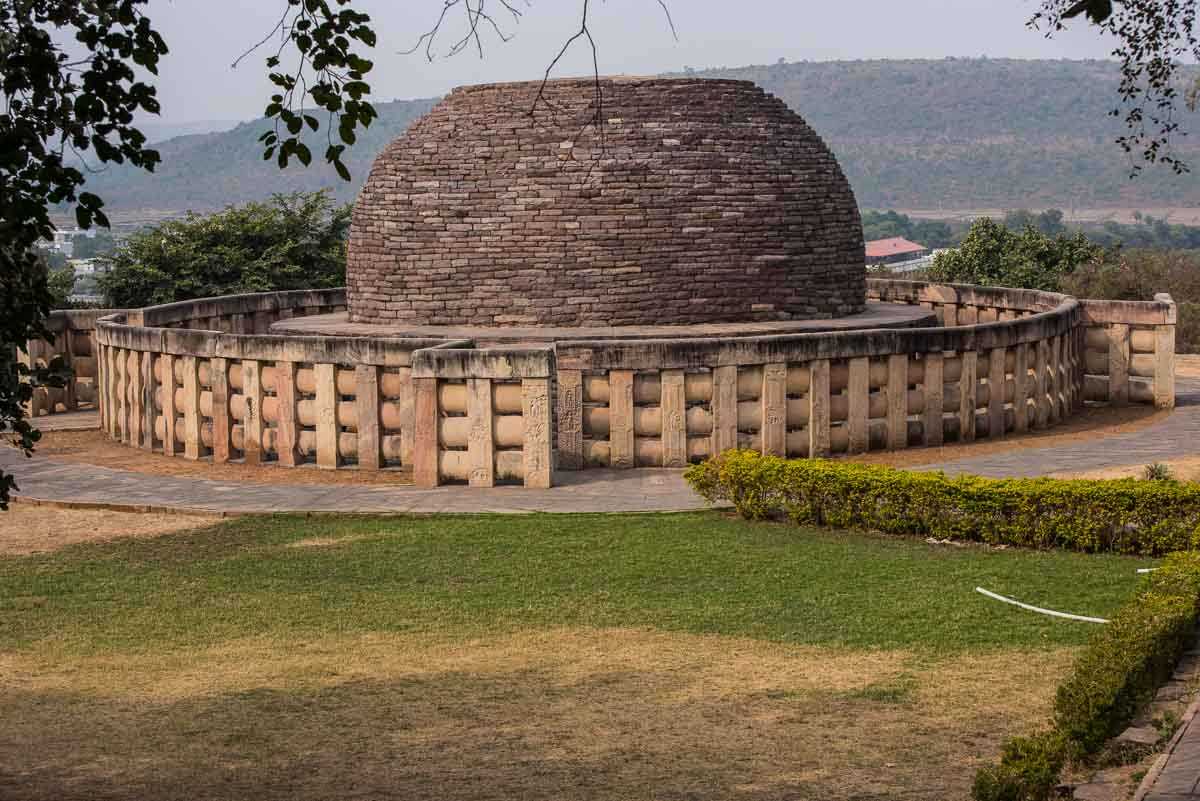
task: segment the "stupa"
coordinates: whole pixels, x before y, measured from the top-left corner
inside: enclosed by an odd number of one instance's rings
[[[348,247],[348,322],[388,326],[563,327],[685,326],[699,324],[830,319],[859,314],[865,310],[865,269],[861,225],[853,192],[833,154],[808,124],[779,100],[748,81],[650,78],[606,78],[482,85],[456,89],[379,155],[356,205]]]

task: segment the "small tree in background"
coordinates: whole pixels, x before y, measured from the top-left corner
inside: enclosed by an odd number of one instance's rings
[[[101,230],[93,236],[76,236],[73,241],[73,257],[77,259],[88,259],[106,255],[112,252],[116,246],[115,240],[111,233]]]
[[[137,307],[218,295],[341,286],[345,279],[345,240],[350,222],[350,206],[335,204],[326,191],[273,196],[272,202],[233,206],[212,215],[191,214],[184,219],[166,222],[135,234],[114,253],[112,270],[99,280],[108,301],[113,307]]]
[[[1051,208],[1039,213],[1023,209],[1009,211],[1004,218],[1004,225],[1011,230],[1020,231],[1031,226],[1047,236],[1056,236],[1067,232],[1063,213],[1060,209]]]
[[[1029,224],[1018,233],[993,220],[984,217],[974,223],[959,247],[937,254],[928,274],[932,280],[962,283],[1016,287],[1059,292],[1063,285],[1063,278],[1082,264],[1103,259],[1107,252],[1104,248],[1089,242],[1082,232],[1069,235],[1048,236]]]
[[[1200,251],[1131,249],[1112,254],[1108,259],[1088,262],[1080,266],[1062,281],[1064,290],[1073,296],[1122,300],[1150,300],[1158,292],[1169,292],[1177,304],[1176,351],[1182,353],[1200,353]]]
[[[58,268],[48,267],[47,284],[48,289],[53,299],[53,307],[57,309],[69,308],[70,304],[69,298],[74,288],[75,282],[75,276],[73,268],[69,266]]]

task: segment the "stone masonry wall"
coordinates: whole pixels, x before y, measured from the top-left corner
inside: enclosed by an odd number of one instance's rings
[[[856,200],[834,156],[808,125],[780,101],[748,82],[686,79],[604,79],[600,99],[604,124],[599,131],[589,124],[597,99],[593,80],[552,81],[534,111],[539,82],[458,88],[379,156],[357,204],[349,243],[347,299],[352,321],[425,325],[639,325],[837,317],[862,311],[865,303],[864,252]]]

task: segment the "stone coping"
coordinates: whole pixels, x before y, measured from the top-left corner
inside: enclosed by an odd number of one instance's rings
[[[369,335],[281,332],[275,328],[286,319],[271,324],[272,334],[223,333],[203,327],[210,318],[303,307],[340,305],[345,296],[341,289],[266,293],[210,298],[108,315],[97,322],[97,339],[100,344],[129,350],[187,356],[402,366],[411,365],[412,352],[427,348],[521,350],[554,342],[560,365],[578,369],[659,369],[859,357],[1008,347],[1064,334],[1082,321],[1081,301],[1057,293],[906,281],[871,281],[870,290],[879,295],[877,322],[887,315],[907,325],[863,327],[865,318],[855,317],[851,328],[838,328],[838,320],[788,321],[795,325],[820,325],[825,327],[760,333],[749,327],[736,337],[703,330],[722,325],[649,327],[699,332],[691,337],[663,336],[653,330],[642,330],[643,338],[588,337],[596,329],[546,329],[540,342],[494,343],[482,337],[449,337],[460,329],[437,326],[439,336],[390,336],[377,329]],[[1005,308],[1025,306],[1025,317],[990,322],[942,327],[933,311],[915,302],[923,291],[938,294],[936,304],[995,304]],[[328,313],[289,318],[293,326],[330,317]],[[571,333],[571,339],[552,339],[549,333]],[[159,328],[167,320],[177,327]]]
[[[607,340],[676,340],[728,338],[902,328],[935,327],[939,324],[935,312],[919,306],[885,302],[868,303],[866,312],[841,318],[812,320],[786,320],[761,322],[642,326],[523,327],[503,328],[476,326],[427,326],[399,324],[395,325],[351,322],[347,311],[281,320],[271,326],[271,333],[281,335],[472,340],[480,345]]]

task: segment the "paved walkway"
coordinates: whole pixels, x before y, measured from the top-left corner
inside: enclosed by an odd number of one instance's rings
[[[556,475],[559,485],[547,490],[526,489],[519,486],[468,489],[459,485],[427,489],[410,486],[285,485],[255,484],[147,474],[36,457],[27,460],[13,448],[0,448],[0,468],[17,477],[19,498],[107,506],[132,506],[147,510],[171,510],[229,514],[274,512],[339,513],[439,513],[619,512],[678,511],[704,508],[705,504],[685,484],[678,470],[594,470]]]
[[[1177,739],[1173,740],[1160,773],[1152,780],[1147,792],[1143,797],[1145,801],[1200,801],[1200,724],[1197,720],[1196,709],[1193,705]]]
[[[41,431],[70,431],[99,429],[99,412],[92,410],[82,410],[36,417],[31,422]]]
[[[390,513],[496,512],[500,513],[563,512],[681,511],[705,508],[705,503],[690,490],[679,471],[644,469],[634,471],[596,470],[556,473],[559,485],[545,491],[513,486],[469,490],[459,486],[426,489],[409,486],[333,486],[256,484],[147,474],[35,457],[27,460],[12,448],[0,448],[0,468],[17,476],[20,497],[36,500],[232,514],[289,511],[293,512]],[[966,458],[919,468],[994,476],[1028,476],[1162,461],[1200,452],[1200,379],[1178,379],[1178,408],[1167,419],[1136,432],[1068,445],[1023,448],[1000,454]],[[61,422],[79,425],[83,417],[59,415]],[[53,416],[38,419],[40,425],[56,420]]]
[[[1200,456],[1200,378],[1176,378],[1177,408],[1165,420],[1134,432],[1063,445],[1023,448],[996,454],[963,458],[914,468],[922,470],[942,470],[949,474],[969,474],[993,477],[1027,477],[1066,473],[1078,473],[1130,465],[1142,465],[1188,456]]]

